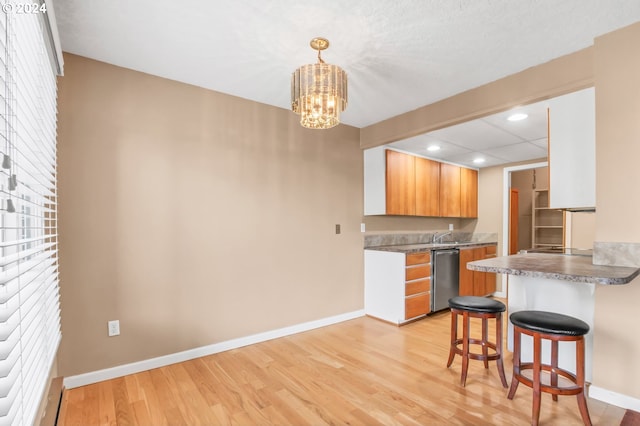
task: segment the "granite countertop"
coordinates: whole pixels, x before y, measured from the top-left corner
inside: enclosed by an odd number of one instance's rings
[[[577,256],[558,254],[528,253],[468,262],[467,269],[485,272],[490,272],[522,276],[535,277],[568,281],[609,285],[622,284],[627,284],[640,274],[640,268],[633,267],[593,265],[591,256]]]
[[[433,250],[439,250],[455,248],[474,247],[479,247],[492,245],[496,245],[498,242],[446,242],[442,243],[424,243],[408,244],[392,245],[368,247],[364,249],[369,250],[385,251],[394,252],[398,252],[407,254],[423,252]]]

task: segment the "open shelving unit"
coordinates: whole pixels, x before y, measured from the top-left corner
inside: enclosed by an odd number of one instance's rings
[[[565,212],[561,210],[549,208],[549,193],[548,189],[535,189],[532,194],[533,198],[532,203],[532,244],[533,248],[556,249],[560,249],[564,247],[565,228]]]

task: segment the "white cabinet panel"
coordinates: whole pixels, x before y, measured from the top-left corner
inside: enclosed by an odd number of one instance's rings
[[[405,322],[405,253],[370,250],[364,250],[365,280],[365,314],[396,324]]]
[[[595,91],[593,87],[549,100],[549,162],[550,208],[595,208]]]
[[[385,147],[382,146],[369,149],[363,151],[364,161],[364,215],[382,215],[386,214],[386,166]]]

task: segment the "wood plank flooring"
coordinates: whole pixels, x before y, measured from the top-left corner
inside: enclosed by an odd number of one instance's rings
[[[494,361],[485,370],[481,362],[471,360],[466,387],[460,387],[460,357],[447,369],[450,317],[447,311],[401,327],[365,317],[318,329],[128,376],[65,391],[58,426],[83,425],[433,425],[530,425],[531,405],[531,389],[521,384],[512,402],[506,398],[507,390],[502,388]],[[545,393],[542,403],[540,423],[550,425],[582,425],[575,397],[560,397],[556,403]],[[589,409],[594,425],[619,425],[625,410],[589,398]],[[511,354],[507,353],[505,364],[507,379],[511,379]]]

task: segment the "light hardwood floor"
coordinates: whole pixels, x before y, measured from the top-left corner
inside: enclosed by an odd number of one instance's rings
[[[521,384],[512,402],[506,398],[507,389],[502,388],[494,361],[485,370],[481,362],[471,360],[466,387],[460,387],[460,357],[447,369],[450,317],[446,312],[400,327],[366,317],[165,367],[65,391],[58,425],[300,425],[530,425],[531,405],[531,389]],[[564,396],[554,403],[549,395],[543,394],[540,422],[547,425],[582,425],[575,397]],[[596,425],[618,425],[625,412],[621,409],[589,398],[588,404],[592,420]],[[504,364],[509,382],[511,378],[511,353],[507,353]]]

